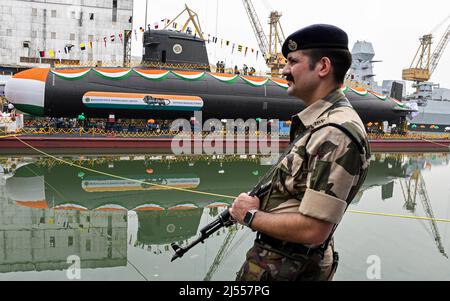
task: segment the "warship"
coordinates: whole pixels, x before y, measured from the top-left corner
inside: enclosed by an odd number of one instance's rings
[[[374,64],[382,61],[374,59],[375,53],[372,43],[365,41],[357,41],[352,50],[353,62],[347,77],[347,85],[367,89],[399,99],[404,100],[404,104],[410,108],[417,111],[407,116],[407,120],[408,130],[412,131],[433,132],[450,132],[450,90],[441,88],[437,85],[430,82],[422,82],[412,86],[418,90],[414,94],[406,96],[406,82],[397,80],[383,80],[381,87],[375,80]]]

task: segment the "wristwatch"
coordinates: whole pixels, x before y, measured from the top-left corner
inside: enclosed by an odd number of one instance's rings
[[[251,226],[251,224],[255,216],[256,212],[258,212],[258,210],[254,209],[253,210],[249,210],[244,217],[243,221],[244,225],[250,228]]]

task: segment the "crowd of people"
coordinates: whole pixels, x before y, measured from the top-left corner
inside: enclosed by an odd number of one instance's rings
[[[225,73],[225,63],[222,61],[218,61],[216,64],[216,72],[219,73]]]
[[[240,70],[236,64],[232,72],[233,73],[237,75],[241,75],[240,74],[244,75],[248,75],[252,76],[256,73],[256,69],[253,67],[248,67],[245,63]],[[225,63],[222,61],[217,61],[216,66],[216,72],[219,73],[226,73],[225,68]]]
[[[121,134],[124,133],[166,133],[170,131],[173,120],[159,120],[151,119],[147,120],[127,119],[118,119],[113,122],[106,119],[94,118],[88,118],[81,114],[76,118],[29,117],[25,118],[24,125],[25,130],[38,132],[41,131],[48,132],[55,129],[58,132],[70,131],[74,132],[95,130]],[[194,120],[190,120],[190,133],[202,132],[204,134],[215,132],[219,132],[213,125],[208,131],[202,130],[201,125]],[[270,120],[263,129],[260,128],[260,121],[257,121],[256,128],[251,130],[249,126],[245,126],[244,131],[245,135],[253,134],[255,130],[258,131],[263,130],[272,133],[272,125]],[[223,128],[220,132],[227,133],[227,128],[226,123],[222,121]],[[173,132],[182,132],[188,130],[181,126]],[[234,134],[239,134],[238,129],[234,128]]]
[[[145,120],[139,120],[119,119],[116,121],[112,122],[105,119],[91,118],[54,118],[48,117],[46,118],[31,118],[25,121],[25,128],[38,130],[42,129],[47,131],[51,128],[59,130],[61,129],[65,130],[72,129],[80,130],[78,129],[96,129],[111,132],[127,132],[131,133],[154,132],[168,131],[170,128],[170,121],[166,120],[156,120],[152,119],[152,123]]]
[[[238,68],[237,64],[234,68],[234,74],[240,75],[238,74],[247,75],[253,76],[256,72],[255,68],[251,67],[250,68],[245,64],[244,63],[242,70],[242,74],[241,72]]]

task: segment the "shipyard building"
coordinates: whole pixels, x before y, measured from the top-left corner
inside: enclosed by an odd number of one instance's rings
[[[0,274],[14,272],[64,270],[69,269],[68,258],[75,254],[81,259],[81,268],[97,268],[127,266],[127,229],[126,212],[106,212],[98,211],[94,212],[71,210],[44,209],[38,204],[46,203],[43,177],[29,177],[22,178],[10,177],[4,169],[5,165],[0,167]],[[24,190],[21,181],[33,188],[31,194]],[[42,199],[42,201],[33,202],[37,199]]]
[[[1,0],[0,5],[0,73],[16,72],[21,69],[38,66],[73,65],[112,65],[119,66],[123,64],[126,39],[125,34],[132,30],[133,0],[53,0],[49,1],[41,0]]]

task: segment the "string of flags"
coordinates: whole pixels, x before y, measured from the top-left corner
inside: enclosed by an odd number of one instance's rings
[[[85,51],[88,49],[93,49],[95,43],[103,43],[104,47],[107,48],[108,44],[117,43],[124,44],[124,37],[122,33],[116,34],[112,34],[108,36],[105,36],[101,38],[99,37],[94,41],[82,42],[77,46],[71,43],[67,43],[63,49],[56,49],[38,50],[39,56],[40,58],[47,57],[54,58],[57,53],[60,54],[64,53],[69,54],[74,48],[78,48],[81,51]],[[118,37],[118,39],[115,38]],[[137,40],[137,35],[136,38]]]
[[[95,43],[102,43],[103,47],[107,48],[108,44],[117,43],[124,44],[124,38],[123,33],[116,34],[114,33],[108,36],[98,37],[94,41],[90,41],[81,43],[77,47],[71,43],[69,43],[61,50],[50,49],[46,50],[38,50],[39,56],[42,58],[47,56],[51,58],[55,57],[57,53],[61,55],[63,53],[68,54],[76,47],[81,51],[85,51],[88,49],[93,49]],[[231,42],[231,41],[208,34],[202,33],[205,38],[207,44],[215,43],[213,44],[220,44],[220,48],[227,47],[231,47],[231,53],[234,54],[237,47],[237,53],[241,53],[246,57],[250,51],[252,54],[256,54],[256,60],[259,56],[259,50],[240,44]],[[162,21],[153,23],[153,28],[147,26],[152,29],[161,29],[171,22],[168,18],[160,20]],[[132,34],[134,33],[135,40],[138,41],[138,35],[142,35],[145,31],[145,27],[140,27],[132,30]],[[197,36],[197,33],[193,31],[191,27],[187,27],[185,32],[192,35]],[[173,22],[171,26],[175,31],[179,28],[179,23]],[[164,25],[162,27],[160,22]]]

